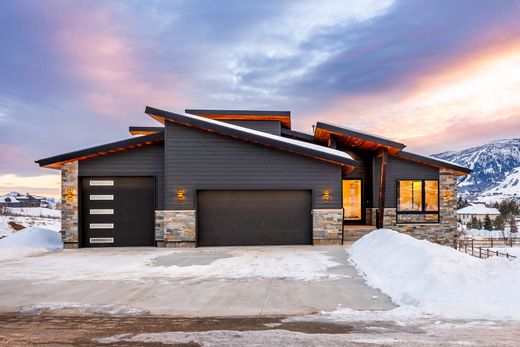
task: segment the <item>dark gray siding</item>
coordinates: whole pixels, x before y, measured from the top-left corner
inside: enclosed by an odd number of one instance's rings
[[[395,157],[389,156],[385,196],[385,207],[392,208],[396,208],[396,179],[439,179],[439,172],[437,168],[435,168],[410,161],[401,159]],[[380,171],[381,159],[379,158],[375,158],[373,186],[373,201],[374,207],[378,207]]]
[[[204,131],[172,123],[167,123],[165,131],[166,154],[165,152],[166,194],[165,209],[194,209],[196,205],[195,198],[197,189],[311,189],[313,193],[313,208],[341,208],[341,167],[311,158],[306,157]],[[328,201],[322,200],[322,192],[324,188],[330,189],[333,197]],[[178,201],[177,191],[180,187],[185,189],[185,201]]]
[[[157,186],[156,193],[156,197],[157,209],[164,209],[164,147],[162,143],[137,148],[79,161],[79,176],[156,176],[156,182]]]
[[[226,120],[222,122],[224,122],[256,130],[265,132],[276,135],[281,135],[281,123],[278,121],[251,120],[250,121],[246,120]]]

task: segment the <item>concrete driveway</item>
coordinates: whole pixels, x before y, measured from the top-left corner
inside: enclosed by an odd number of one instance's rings
[[[333,246],[316,247],[308,246],[274,246],[270,247],[232,247],[185,249],[178,250],[151,248],[117,248],[66,250],[44,255],[0,262],[0,312],[13,312],[36,313],[48,311],[71,314],[146,314],[191,317],[232,316],[269,316],[305,314],[321,311],[331,311],[337,308],[350,308],[358,310],[387,310],[395,307],[387,296],[365,285],[363,279],[348,261],[347,247]]]

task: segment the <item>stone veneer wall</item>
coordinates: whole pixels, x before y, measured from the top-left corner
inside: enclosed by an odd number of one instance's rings
[[[79,248],[78,225],[78,161],[66,163],[61,165],[61,203],[62,207],[61,220],[61,236],[64,243],[64,248]]]
[[[162,210],[160,211],[155,211],[155,237],[158,247],[170,247],[179,248],[196,247],[196,210]]]
[[[313,209],[313,245],[323,245],[342,244],[343,222],[343,209]]]
[[[384,225],[387,228],[393,229],[410,235],[419,239],[424,239],[446,245],[454,245],[457,229],[456,198],[456,187],[457,177],[453,172],[443,169],[439,169],[439,191],[440,195],[439,218],[439,222],[436,224],[437,216],[424,215],[419,223],[409,223],[397,222],[396,217],[396,208],[385,208]],[[401,220],[417,220],[418,215],[402,215]]]

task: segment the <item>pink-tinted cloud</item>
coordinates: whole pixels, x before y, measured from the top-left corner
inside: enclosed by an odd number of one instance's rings
[[[87,3],[69,3],[63,6],[59,18],[64,29],[56,33],[52,39],[55,46],[65,59],[69,76],[84,87],[81,97],[90,109],[99,114],[117,118],[128,118],[129,113],[133,114],[141,112],[147,104],[158,105],[170,108],[183,108],[186,104],[186,97],[183,92],[183,79],[178,72],[170,70],[165,71],[150,65],[143,43],[136,42],[132,35],[132,31],[125,20],[126,8],[124,4],[99,6],[91,6]]]
[[[487,46],[470,54],[464,54],[462,58],[453,61],[454,65],[438,67],[413,79],[404,87],[379,91],[375,93],[360,94],[339,98],[319,114],[319,118],[326,119],[341,124],[385,135],[407,143],[409,147],[426,153],[459,148],[463,146],[479,144],[487,140],[520,134],[520,45],[520,39],[501,41],[491,47]]]

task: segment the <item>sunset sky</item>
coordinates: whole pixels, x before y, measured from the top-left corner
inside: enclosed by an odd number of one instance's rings
[[[492,140],[520,136],[520,1],[430,1],[368,1],[314,1],[38,1],[2,0],[0,6],[0,194],[14,190],[54,196],[59,194],[59,171],[37,168],[34,160],[61,153],[127,138],[129,125],[157,125],[143,113],[146,105],[178,112],[188,108],[292,110],[293,129],[308,132],[317,119],[383,135],[406,143],[409,150],[425,154],[460,149]]]

